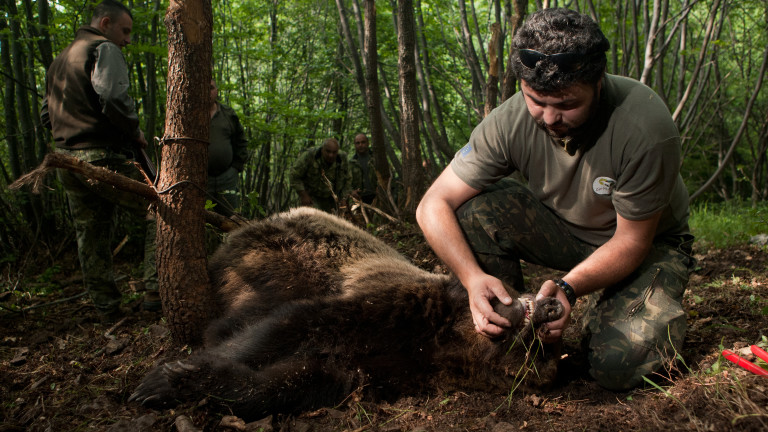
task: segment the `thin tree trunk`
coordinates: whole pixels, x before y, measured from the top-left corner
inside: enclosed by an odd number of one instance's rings
[[[154,140],[149,138],[154,137],[158,132],[157,124],[158,120],[158,101],[157,90],[158,86],[157,79],[157,62],[156,55],[151,52],[147,52],[145,56],[147,79],[147,92],[145,96],[144,111],[144,116],[145,124],[144,131],[147,137],[149,144],[147,151],[150,155],[154,155],[156,150]],[[158,19],[156,12],[159,11],[160,5],[159,0],[151,0],[151,5],[153,14],[150,25],[150,39],[148,42],[150,46],[156,46],[158,41],[158,33],[157,29]]]
[[[653,0],[653,6],[652,17],[647,37],[644,58],[644,64],[640,79],[641,82],[647,85],[649,84],[649,80],[655,60],[653,50],[656,42],[657,32],[661,11],[661,0]]]
[[[365,0],[364,37],[364,47],[366,94],[367,111],[368,113],[375,166],[378,184],[377,192],[380,201],[389,203],[394,213],[399,213],[396,205],[391,199],[390,187],[391,175],[387,161],[385,136],[382,121],[382,113],[380,108],[382,105],[378,80],[378,51],[376,29],[376,11],[375,0]]]
[[[46,71],[48,69],[53,60],[53,52],[49,30],[48,32],[50,13],[50,8],[47,0],[37,0],[36,3],[38,14],[38,21],[40,25],[41,38],[38,42],[41,57],[41,61]]]
[[[10,27],[11,33],[10,38],[11,70],[15,84],[16,107],[20,129],[19,134],[22,143],[21,154],[21,169],[26,172],[34,168],[38,163],[35,150],[34,124],[31,118],[25,71],[26,56],[21,45],[22,38],[18,12],[16,7],[15,0],[5,0],[6,5],[10,20]]]
[[[762,87],[763,80],[768,64],[768,46],[763,51],[763,57],[761,66],[757,76],[757,80],[751,96],[747,103],[741,124],[734,137],[729,148],[722,161],[715,172],[699,189],[690,196],[691,202],[713,184],[712,183],[717,179],[731,157],[745,130],[750,119],[753,107],[760,91]]]
[[[11,171],[11,178],[5,180],[8,184],[22,175],[21,157],[18,122],[14,100],[15,90],[15,83],[13,77],[6,75],[3,81],[4,85],[3,99],[5,127],[5,138],[8,148],[8,161]],[[0,19],[0,65],[5,74],[13,70],[10,54],[10,40],[5,16]]]
[[[473,21],[478,40],[478,46],[480,50],[479,59],[484,66],[486,70],[489,68],[489,64],[487,58],[484,48],[483,40],[478,21],[474,4],[474,0],[469,0],[470,8]],[[470,42],[472,39],[470,37]]]
[[[488,50],[490,57],[490,65],[488,71],[488,79],[486,85],[486,92],[484,114],[484,118],[497,106],[498,92],[499,61],[497,56],[500,32],[500,28],[499,23],[492,23],[492,35],[489,44]]]
[[[703,66],[704,61],[707,55],[709,43],[710,42],[715,31],[715,20],[717,16],[717,12],[720,6],[721,0],[714,0],[708,16],[708,19],[703,42],[701,48],[698,59],[689,79],[688,85],[677,106],[672,115],[673,119],[676,123],[689,97],[693,87],[697,82],[697,78]]]
[[[357,82],[365,105],[367,106],[365,76],[359,51],[361,50],[356,47],[348,22],[346,9],[342,0],[336,0],[337,8],[339,12],[339,17],[342,28],[342,33],[347,43],[348,52],[355,71],[355,77]],[[400,142],[400,137],[396,128],[389,120],[386,115],[386,111],[382,103],[380,103],[380,110],[382,114],[383,125],[395,142],[398,147],[402,144]],[[400,172],[400,162],[397,158],[394,150],[388,150],[390,161],[397,172]]]
[[[157,261],[159,285],[165,314],[172,334],[177,342],[196,344],[200,342],[203,329],[211,316],[212,295],[209,288],[204,241],[204,219],[200,210],[205,207],[204,190],[207,173],[208,141],[210,121],[208,110],[210,105],[209,94],[212,34],[212,13],[210,0],[191,0],[184,2],[170,1],[165,20],[168,36],[169,59],[167,109],[164,144],[162,148],[162,168],[157,189],[163,192],[157,207]]]
[[[453,153],[448,143],[447,134],[443,121],[442,114],[442,108],[437,98],[436,93],[432,84],[430,72],[431,64],[429,50],[424,33],[424,25],[421,7],[421,2],[417,1],[415,8],[418,40],[416,45],[418,54],[416,58],[417,66],[417,74],[421,88],[422,108],[427,129],[432,140],[437,150],[441,169],[445,164],[445,160],[450,160]]]
[[[768,150],[768,113],[767,113],[759,136],[755,162],[753,166],[752,175],[750,181],[752,188],[751,200],[753,209],[757,207],[757,203],[765,198],[765,192],[762,185],[765,174],[766,153]]]
[[[411,220],[415,214],[416,206],[424,191],[424,173],[422,162],[419,129],[419,119],[415,61],[414,55],[415,37],[414,31],[415,25],[413,4],[411,0],[398,0],[398,54],[400,101],[402,115],[401,128],[402,126],[403,181],[405,189],[404,213]]]
[[[514,0],[514,12],[510,18],[510,32],[509,30],[510,43],[509,53],[507,59],[507,63],[502,84],[501,95],[501,102],[504,102],[516,92],[516,88],[517,78],[514,74],[512,66],[512,62],[514,51],[511,41],[524,20],[526,15],[526,10],[528,2],[525,0]]]
[[[465,0],[458,0],[459,7],[461,30],[460,34],[463,46],[464,58],[471,75],[472,83],[472,108],[477,113],[478,117],[482,117],[482,103],[483,93],[482,91],[483,75],[478,58],[473,45],[472,38],[469,28],[466,10],[466,4]]]
[[[685,135],[689,127],[699,110],[699,102],[707,85],[714,66],[717,62],[719,48],[716,44],[708,55],[709,61],[704,61],[701,66],[705,71],[705,75],[697,79],[697,86],[695,94],[690,100],[686,114],[680,121],[677,121],[678,127]],[[726,17],[727,13],[727,3],[726,1],[721,12],[719,21],[715,26],[712,34],[706,37],[710,40],[719,40]],[[720,86],[716,84],[715,88],[719,91]]]

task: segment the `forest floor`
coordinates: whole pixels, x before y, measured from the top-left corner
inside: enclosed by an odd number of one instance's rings
[[[564,339],[566,349],[555,388],[535,394],[496,394],[473,391],[442,393],[437,390],[385,402],[351,398],[341,406],[324,408],[291,417],[272,417],[251,423],[209,412],[205,404],[157,412],[126,401],[146,371],[161,361],[183,357],[191,350],[173,345],[160,315],[139,311],[140,293],[133,293],[130,274],[136,272],[127,264],[119,264],[126,297],[135,299],[127,305],[138,311],[113,326],[101,325],[87,296],[72,298],[84,290],[74,255],[57,263],[56,271],[43,272],[23,283],[6,268],[3,276],[4,289],[14,288],[13,292],[0,293],[0,431],[260,431],[547,431],[649,431],[653,430],[738,431],[768,430],[768,380],[732,366],[719,355],[723,348],[742,351],[747,358],[748,346],[759,343],[765,347],[768,330],[768,251],[752,246],[710,251],[697,244],[698,270],[692,275],[685,297],[689,328],[680,360],[668,373],[656,378],[644,388],[618,394],[599,388],[586,372],[578,333],[579,301],[572,324]],[[376,233],[424,269],[442,270],[416,228],[385,228]],[[553,272],[528,264],[526,272],[530,286],[537,286]],[[32,283],[52,287],[48,295],[19,295]]]

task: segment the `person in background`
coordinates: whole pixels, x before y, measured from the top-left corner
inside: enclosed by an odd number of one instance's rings
[[[376,192],[377,180],[373,156],[370,150],[369,141],[365,134],[361,133],[356,135],[354,139],[355,153],[349,159],[349,165],[351,181],[351,195],[367,204],[371,204],[376,197]]]
[[[213,210],[225,216],[229,217],[240,210],[240,196],[238,186],[239,174],[243,169],[248,157],[248,143],[246,139],[244,130],[234,110],[218,101],[218,88],[215,81],[211,79],[210,90],[211,101],[210,114],[211,119],[210,128],[208,168],[207,195],[215,205]]]
[[[513,67],[522,90],[497,108],[478,125],[463,148],[423,196],[416,217],[429,244],[466,287],[476,332],[493,338],[511,324],[493,310],[490,301],[495,297],[507,305],[513,301],[501,282],[525,292],[520,259],[566,272],[562,277],[542,283],[536,297],[556,297],[565,307],[564,317],[539,329],[544,343],[558,342],[569,323],[571,310],[578,297],[585,297],[584,339],[588,344],[589,373],[603,387],[621,392],[643,383],[643,378],[670,364],[681,348],[686,329],[686,316],[681,303],[688,277],[696,262],[691,256],[692,237],[688,225],[688,193],[680,175],[681,151],[680,135],[663,100],[647,86],[628,78],[606,74],[606,54],[610,44],[595,22],[587,16],[566,9],[554,8],[533,12],[513,38]],[[527,180],[526,185],[505,178],[517,171]]]
[[[306,150],[295,162],[292,167],[290,176],[291,186],[297,193],[302,206],[311,206],[333,214],[338,208],[338,203],[334,200],[334,195],[340,202],[346,199],[350,192],[350,177],[347,157],[345,153],[339,150],[339,142],[334,138],[327,138],[322,146]]]
[[[103,167],[143,182],[143,177],[133,163],[135,154],[147,146],[132,99],[128,94],[129,81],[128,68],[121,50],[130,43],[133,20],[130,10],[116,0],[106,0],[95,7],[90,25],[79,28],[74,41],[57,56],[47,72],[46,91],[41,113],[42,123],[51,130],[56,150],[97,166]],[[60,168],[57,173],[67,195],[76,232],[79,259],[83,273],[85,287],[94,303],[104,322],[113,322],[125,313],[120,307],[122,296],[115,282],[111,248],[118,207],[122,207],[142,216],[147,216],[148,203],[132,194]],[[144,256],[145,310],[160,310],[160,299],[157,292],[157,277],[154,258],[155,246],[155,223],[151,219],[147,224]]]

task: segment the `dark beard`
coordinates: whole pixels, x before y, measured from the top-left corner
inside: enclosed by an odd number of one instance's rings
[[[600,93],[595,85],[593,100],[589,109],[589,114],[586,121],[577,127],[569,128],[563,133],[557,133],[549,129],[543,121],[536,121],[537,126],[553,139],[553,141],[559,145],[564,147],[569,154],[573,155],[578,148],[582,146],[585,137],[588,137],[595,128],[597,115],[600,105],[599,101]]]

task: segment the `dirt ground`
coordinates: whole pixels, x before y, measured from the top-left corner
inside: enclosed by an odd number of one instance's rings
[[[84,291],[74,256],[59,260],[57,271],[43,273],[22,284],[8,267],[2,275],[4,293],[0,293],[0,431],[278,431],[553,431],[642,431],[649,430],[746,431],[768,430],[768,380],[732,366],[719,355],[722,349],[742,350],[748,360],[755,356],[747,355],[749,344],[768,345],[768,251],[752,246],[722,250],[696,250],[699,265],[692,277],[685,295],[689,328],[680,361],[644,388],[621,394],[603,390],[587,374],[578,334],[579,303],[565,341],[565,351],[557,384],[552,390],[536,394],[494,394],[479,392],[431,392],[409,395],[387,402],[350,398],[341,406],[324,408],[294,417],[275,416],[246,425],[239,419],[209,412],[205,403],[157,412],[126,401],[142,377],[156,363],[185,356],[191,348],[174,346],[160,315],[138,311],[141,294],[132,292],[131,265],[120,263],[121,285],[136,312],[114,326],[101,325]],[[440,266],[416,230],[404,228],[384,229],[377,234],[425,269],[440,271]],[[545,268],[526,266],[531,287],[554,275]],[[54,289],[47,295],[22,295],[26,284],[43,284]]]

